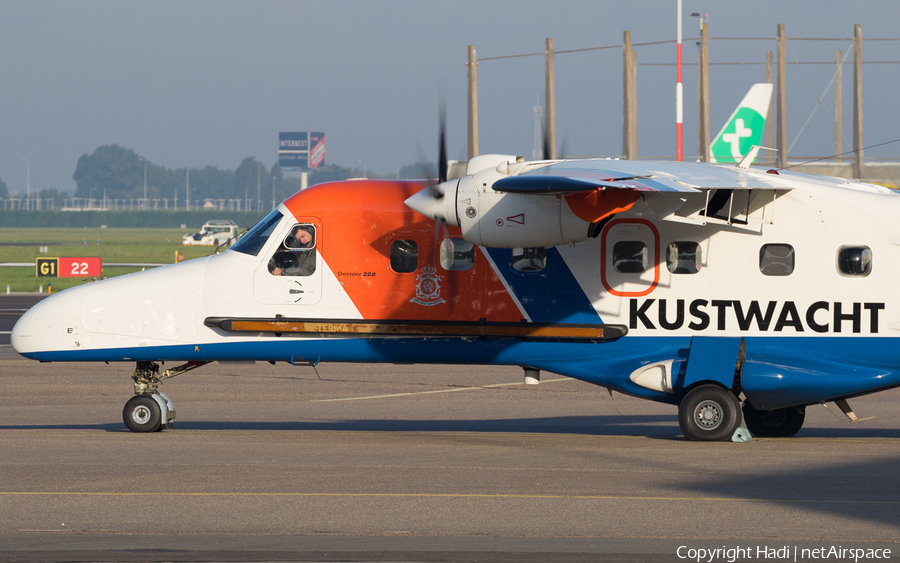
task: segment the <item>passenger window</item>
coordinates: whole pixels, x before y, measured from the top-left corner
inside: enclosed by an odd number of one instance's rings
[[[256,257],[264,245],[283,216],[278,210],[274,210],[236,242],[235,244],[231,246],[231,250],[246,254]]]
[[[393,242],[390,248],[390,262],[392,270],[398,273],[408,273],[416,271],[418,267],[418,246],[416,242],[412,240],[400,239]]]
[[[623,273],[642,273],[648,268],[649,262],[649,252],[647,247],[643,242],[637,241],[621,241],[614,244],[612,257],[614,269],[618,272]]]
[[[785,276],[789,275],[793,272],[795,263],[795,255],[793,247],[787,244],[766,244],[761,247],[759,255],[759,268],[762,273],[767,276]]]
[[[546,248],[513,248],[511,258],[511,266],[515,271],[524,272],[535,272],[542,271],[546,265]]]
[[[864,277],[870,274],[872,266],[872,251],[867,246],[843,246],[838,250],[837,263],[839,273],[844,276],[860,277]]]
[[[666,258],[668,271],[674,274],[695,274],[699,272],[701,261],[701,249],[699,244],[695,242],[685,241],[681,241],[668,244]]]
[[[316,229],[314,225],[308,224],[299,224],[293,226],[288,234],[270,259],[268,265],[269,272],[276,276],[299,276],[303,277],[312,275],[316,268]]]
[[[462,239],[450,238],[442,240],[440,247],[440,263],[443,269],[449,271],[465,271],[471,269],[474,265],[474,245]]]

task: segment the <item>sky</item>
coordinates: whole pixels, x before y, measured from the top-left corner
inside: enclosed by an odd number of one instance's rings
[[[545,38],[555,39],[557,142],[567,155],[617,156],[622,153],[622,48],[564,53],[558,51],[621,45],[624,30],[630,31],[633,43],[670,42],[636,47],[639,155],[671,158],[675,155],[676,0],[474,0],[314,0],[165,0],[99,1],[0,0],[0,175],[11,192],[24,192],[30,174],[30,189],[76,190],[73,174],[80,156],[115,143],[167,168],[214,166],[232,171],[249,155],[270,167],[276,160],[278,131],[324,131],[327,137],[327,162],[381,174],[394,173],[403,165],[437,158],[439,95],[446,90],[448,156],[453,159],[466,157],[467,47],[475,44],[479,59],[544,52]],[[725,65],[716,63],[764,63],[767,49],[775,50],[777,23],[785,24],[787,37],[788,142],[793,156],[827,156],[833,153],[833,92],[830,88],[836,48],[849,55],[855,23],[863,27],[865,145],[900,139],[900,114],[896,107],[900,64],[874,64],[878,61],[900,61],[900,41],[873,41],[899,38],[900,3],[895,0],[756,0],[752,2],[684,0],[684,155],[696,155],[697,79],[696,64],[698,23],[690,13],[709,14],[710,120],[714,136],[752,84],[766,80],[762,64]],[[534,106],[543,101],[544,56],[480,61],[478,66],[479,152],[531,156],[534,144]],[[844,135],[852,142],[852,65],[843,67]],[[867,158],[894,157],[900,150],[900,143],[866,151]],[[798,38],[834,38],[828,41],[803,41]],[[716,38],[769,38],[764,41]]]

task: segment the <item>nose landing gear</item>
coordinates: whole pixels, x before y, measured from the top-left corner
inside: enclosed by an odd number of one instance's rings
[[[176,376],[206,364],[207,362],[194,361],[186,363],[160,373],[158,363],[146,361],[138,361],[133,375],[135,396],[130,399],[126,404],[123,411],[123,420],[127,428],[134,432],[156,432],[161,431],[165,428],[173,428],[176,413],[173,401],[164,393],[158,390],[162,380]]]

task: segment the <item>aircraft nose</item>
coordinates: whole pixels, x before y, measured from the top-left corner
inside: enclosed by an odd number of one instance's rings
[[[11,344],[16,352],[31,359],[43,359],[38,357],[42,352],[55,351],[66,347],[67,342],[63,342],[64,331],[69,327],[77,327],[81,314],[81,303],[82,285],[47,297],[33,306],[21,316],[11,331]]]
[[[14,350],[20,354],[25,355],[30,352],[34,351],[35,324],[34,322],[35,316],[32,308],[21,316],[14,326],[11,332],[11,343]]]

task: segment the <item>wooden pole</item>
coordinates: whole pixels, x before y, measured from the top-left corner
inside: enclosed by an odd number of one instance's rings
[[[476,50],[474,45],[468,45],[468,63],[467,61],[468,74],[468,160],[478,155],[478,121],[477,98],[477,65]]]
[[[863,113],[862,90],[862,38],[861,25],[856,24],[854,30],[853,49],[854,47],[854,87],[853,118],[854,138],[853,142],[854,156],[854,177],[862,180],[865,176],[863,149],[864,144],[863,137]]]
[[[702,120],[703,110],[702,96],[703,88],[702,57],[702,49],[699,48],[699,43],[698,41],[697,62],[697,154],[697,158],[702,160],[703,150],[703,118]]]
[[[546,38],[546,46],[545,55],[546,59],[545,72],[545,138],[544,142],[548,153],[545,157],[551,160],[556,159],[557,155],[555,133],[555,88],[554,65],[554,42],[552,38]]]
[[[701,157],[703,162],[710,162],[710,136],[709,113],[709,83],[708,60],[708,27],[705,21],[701,21],[701,28],[702,74],[703,72],[702,85],[702,104],[703,108],[702,115],[702,147]]]
[[[637,73],[636,52],[632,50],[630,54],[630,70],[631,78],[630,82],[631,86],[631,91],[629,96],[631,103],[631,111],[630,124],[631,130],[630,135],[631,145],[630,149],[631,159],[638,159],[638,128],[637,105],[636,83],[637,79]]]
[[[777,31],[777,49],[778,53],[777,68],[777,104],[778,108],[777,123],[777,147],[778,151],[777,156],[778,167],[785,168],[788,160],[787,149],[786,112],[785,49],[785,42],[786,40],[784,24],[778,24]]]
[[[623,158],[627,160],[631,159],[630,148],[631,150],[631,121],[632,115],[630,102],[632,89],[631,80],[632,75],[630,58],[631,54],[631,42],[630,31],[626,30],[623,34],[623,150]]]
[[[842,97],[842,72],[843,60],[841,50],[836,50],[835,59],[836,69],[835,67],[834,100],[834,118],[835,122],[834,139],[834,146],[835,162],[843,162],[843,156],[839,156],[843,153],[843,142],[842,123],[843,119],[842,108],[843,104]]]
[[[775,96],[771,96],[767,116],[765,131],[765,139],[766,147],[774,148],[774,121],[775,113],[774,109],[775,103]],[[769,84],[774,84],[773,77],[773,52],[770,50],[766,50],[766,82]],[[772,151],[766,151],[765,162],[771,165],[775,163],[775,153]]]

